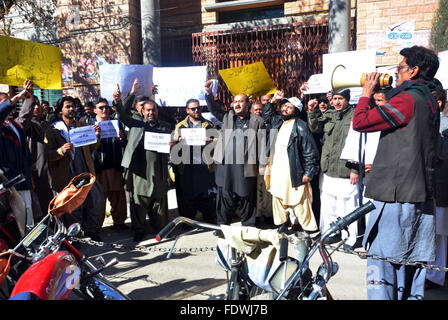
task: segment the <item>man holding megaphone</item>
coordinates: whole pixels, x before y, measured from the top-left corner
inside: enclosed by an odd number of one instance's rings
[[[382,131],[376,155],[370,172],[365,181],[366,187],[365,196],[374,200],[376,210],[369,214],[363,243],[370,254],[416,262],[434,261],[435,255],[435,222],[433,198],[434,165],[436,158],[436,151],[439,123],[439,113],[438,106],[431,93],[435,87],[432,81],[439,67],[439,61],[434,52],[424,47],[414,46],[400,51],[403,60],[396,67],[396,87],[386,94],[387,103],[381,107],[369,108],[369,99],[378,83],[379,73],[367,73],[362,95],[356,108],[353,120],[353,129],[362,132]],[[400,299],[423,299],[426,269],[416,266],[398,265],[383,261],[369,258],[367,262],[367,293],[369,299],[393,300]]]

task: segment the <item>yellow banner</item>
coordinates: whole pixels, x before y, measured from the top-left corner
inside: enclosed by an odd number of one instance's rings
[[[5,36],[0,36],[0,83],[15,86],[23,86],[25,80],[29,79],[33,81],[35,87],[43,89],[61,89],[61,49],[53,46],[13,38]]]
[[[263,61],[228,69],[218,70],[227,87],[233,96],[243,93],[254,98],[268,94],[272,94],[276,92],[276,88],[265,67]]]

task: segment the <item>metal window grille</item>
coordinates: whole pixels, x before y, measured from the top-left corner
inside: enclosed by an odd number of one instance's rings
[[[297,96],[300,85],[313,74],[322,72],[322,54],[328,53],[328,19],[317,20],[280,25],[262,26],[250,28],[198,33],[192,34],[192,52],[194,65],[207,65],[208,79],[219,79],[218,99],[228,106],[231,102],[231,94],[220,77],[218,70],[225,69],[262,61],[271,77],[276,87],[285,91],[285,96]],[[352,19],[352,48],[356,48],[355,37],[356,33],[354,21]]]

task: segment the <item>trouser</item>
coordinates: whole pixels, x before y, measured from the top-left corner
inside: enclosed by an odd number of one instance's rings
[[[435,259],[435,228],[434,205],[432,199],[422,203],[394,203],[374,201],[376,209],[370,212],[363,245],[367,248],[369,254],[381,257],[385,257],[412,262],[426,262]],[[400,264],[395,264],[377,259],[369,258],[367,262],[367,294],[369,299],[397,300],[414,299],[424,299],[424,284],[427,270],[419,266]]]
[[[216,223],[216,198],[214,194],[202,193],[192,197],[185,196],[182,192],[177,192],[177,199],[179,215],[192,219],[194,219],[197,211],[201,212],[205,221],[211,223]]]
[[[158,197],[149,197],[135,194],[131,194],[132,199],[131,204],[131,223],[132,229],[137,233],[146,233],[146,217],[149,216],[149,226],[154,230],[150,230],[150,232],[159,232],[168,222],[168,200],[167,195],[162,196]]]
[[[322,233],[323,233],[329,229],[332,222],[336,221],[338,217],[343,217],[355,210],[359,205],[357,189],[356,185],[350,185],[350,180],[341,178],[332,178],[324,175],[322,178],[321,187],[321,205],[320,222],[319,227]],[[358,232],[357,223],[351,223],[348,228],[349,237],[346,243],[349,245],[354,245],[357,239]],[[334,187],[328,188],[324,185],[327,181],[332,184],[340,182],[340,194]],[[332,192],[328,192],[325,190],[331,190]]]
[[[96,181],[92,186],[83,204],[76,209],[70,214],[64,214],[62,217],[65,226],[67,227],[76,222],[81,224],[81,228],[87,235],[99,232],[101,227],[100,220],[105,204],[104,194],[100,185]]]
[[[114,225],[124,224],[127,217],[127,208],[126,195],[124,189],[123,190],[109,191],[104,193],[106,199],[110,204],[110,213],[113,219]],[[104,203],[104,210],[102,210],[102,215],[100,219],[100,226],[102,226],[105,218],[106,208],[106,201]]]
[[[421,300],[424,296],[424,286],[426,273],[426,269],[414,266],[394,264],[385,261],[368,258],[367,263],[367,295],[369,300]]]
[[[311,232],[315,232],[319,231],[316,220],[313,213],[311,205],[312,201],[311,192],[311,186],[307,184],[304,191],[303,201],[293,206],[285,205],[282,199],[273,196],[273,204],[274,222],[277,226],[286,222],[288,217],[292,221],[297,221],[300,225],[304,231]],[[291,213],[288,211],[292,211]]]
[[[257,196],[255,190],[244,197],[240,196],[233,192],[228,190],[224,190],[222,187],[218,187],[218,190],[216,204],[217,222],[219,225],[224,224],[229,225],[231,222],[231,218],[237,209],[239,210],[241,217],[241,224],[244,226],[254,226],[256,221],[256,202]]]
[[[257,178],[257,206],[256,204],[257,217],[273,218],[272,205],[272,196],[266,189],[266,187],[264,179],[264,175],[258,175]]]
[[[448,207],[436,207],[436,257],[435,261],[429,262],[429,264],[439,266],[446,267],[447,259],[447,245],[448,213]],[[430,281],[442,286],[445,284],[445,272],[428,269],[426,274],[426,278]]]

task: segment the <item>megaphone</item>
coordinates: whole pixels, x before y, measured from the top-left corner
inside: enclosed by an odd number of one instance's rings
[[[343,65],[337,65],[333,71],[331,79],[331,84],[333,92],[339,92],[347,88],[354,87],[362,87],[365,83],[366,73],[361,74],[358,72],[349,70]],[[393,82],[393,77],[386,73],[381,73],[378,82],[378,87],[383,88],[391,86]]]

